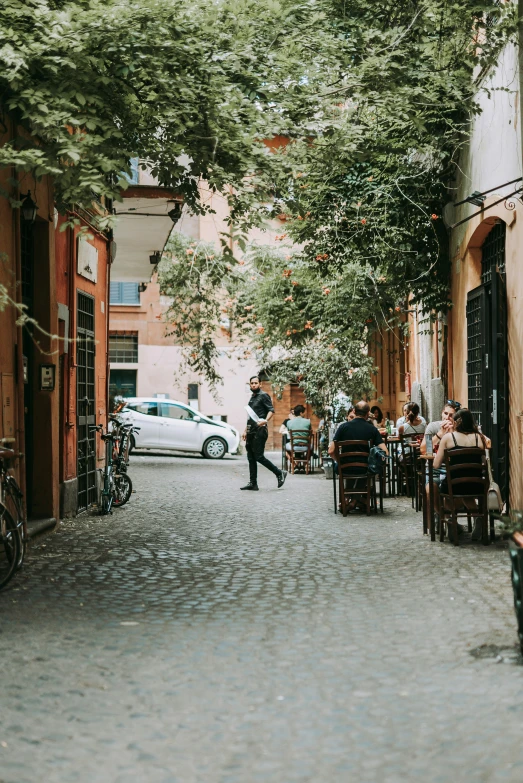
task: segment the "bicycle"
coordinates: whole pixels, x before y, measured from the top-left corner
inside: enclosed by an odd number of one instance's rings
[[[23,563],[25,555],[27,542],[27,523],[24,511],[23,494],[10,470],[12,461],[21,455],[6,447],[4,443],[12,443],[14,439],[0,439],[0,470],[0,589],[5,587]]]
[[[132,492],[132,485],[131,480],[125,471],[121,471],[121,461],[118,457],[118,437],[117,433],[109,432],[104,432],[102,425],[91,426],[91,429],[100,432],[101,437],[105,444],[105,463],[103,471],[103,486],[101,496],[101,504],[100,511],[101,515],[107,515],[112,513],[112,506],[120,507],[127,502]]]
[[[113,503],[115,484],[114,486],[113,463],[113,450],[116,436],[108,432],[104,434],[103,425],[94,425],[89,428],[98,432],[105,445],[105,463],[103,473],[103,484],[101,496],[101,502],[100,511],[101,515],[106,515],[110,514]]]
[[[115,490],[113,504],[117,507],[121,507],[130,499],[132,492],[132,482],[127,473],[131,437],[131,433],[140,429],[133,426],[135,425],[123,422],[113,415],[109,417],[112,424],[116,429],[115,440],[115,446],[113,449],[113,461]]]

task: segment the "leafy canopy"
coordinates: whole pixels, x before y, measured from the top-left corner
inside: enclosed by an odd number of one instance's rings
[[[38,178],[50,173],[54,177],[55,193],[62,208],[75,202],[88,206],[94,194],[117,198],[132,157],[139,157],[161,184],[177,188],[194,208],[198,208],[198,180],[203,176],[213,188],[222,189],[231,184],[241,188],[246,175],[263,169],[268,153],[261,140],[304,117],[303,96],[319,84],[321,64],[333,42],[323,36],[321,3],[310,0],[218,0],[212,3],[202,0],[85,0],[78,2],[39,0],[5,0],[0,5],[0,99],[4,117],[7,110],[25,132],[0,149],[0,166],[13,166]],[[310,58],[312,36],[320,42],[321,57]]]
[[[346,386],[361,371],[360,388],[368,388],[370,364],[365,348],[373,330],[393,327],[402,318],[409,297],[429,311],[448,306],[448,242],[441,215],[475,106],[479,76],[493,63],[515,26],[515,4],[488,0],[309,0],[170,0],[4,0],[0,7],[0,92],[4,121],[8,114],[23,132],[0,149],[0,167],[12,166],[37,178],[52,174],[59,207],[90,203],[93,195],[118,197],[131,157],[139,157],[163,185],[179,189],[195,212],[201,209],[197,185],[203,176],[213,189],[227,192],[237,233],[283,213],[289,249],[272,254],[257,247],[238,262],[228,252],[203,250],[189,276],[178,259],[164,280],[176,306],[170,314],[176,338],[189,347],[195,368],[216,383],[214,334],[224,300],[235,339],[245,340],[280,380],[313,375],[315,356],[323,358],[323,391],[316,382],[316,398],[326,399],[333,388]],[[285,138],[270,153],[264,139]]]
[[[450,198],[460,152],[467,139],[471,119],[478,110],[475,100],[483,73],[493,64],[514,29],[514,4],[499,6],[497,2],[385,0],[346,0],[323,4],[322,45],[329,37],[337,42],[335,60],[330,45],[324,61],[323,81],[318,90],[306,93],[307,103],[297,129],[287,127],[288,142],[271,155],[266,167],[250,179],[251,191],[232,195],[233,215],[246,215],[245,226],[281,215],[285,220],[282,231],[287,249],[273,255],[259,249],[247,256],[255,281],[246,273],[234,316],[259,356],[260,361],[279,381],[317,378],[308,395],[325,400],[334,388],[347,392],[358,368],[360,390],[369,389],[371,364],[366,349],[373,331],[393,328],[405,329],[406,310],[417,302],[427,313],[448,308],[449,273],[448,238],[441,216],[444,205]],[[273,200],[266,201],[267,175],[271,178]]]

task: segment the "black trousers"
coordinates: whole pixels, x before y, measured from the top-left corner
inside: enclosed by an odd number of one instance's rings
[[[251,484],[257,484],[257,468],[258,464],[262,465],[279,477],[282,472],[273,463],[264,456],[264,450],[268,435],[267,427],[262,426],[251,432],[248,432],[246,439],[246,449],[249,465],[249,476]]]

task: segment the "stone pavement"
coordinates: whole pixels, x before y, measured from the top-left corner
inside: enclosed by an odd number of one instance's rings
[[[291,476],[279,492],[274,477],[263,470],[258,494],[237,491],[248,475],[245,458],[229,458],[217,463],[198,458],[136,455],[129,468],[137,491],[127,506],[108,518],[82,516],[34,542],[24,571],[0,598],[0,645],[3,673],[0,703],[0,783],[289,783],[309,781],[313,783],[482,783],[523,780],[523,669],[517,656],[508,556],[504,546],[438,544],[421,535],[421,519],[405,500],[387,500],[384,517],[333,515],[331,484],[319,476]]]

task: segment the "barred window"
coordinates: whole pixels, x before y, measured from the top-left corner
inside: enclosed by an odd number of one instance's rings
[[[138,334],[117,334],[113,333],[109,335],[109,359],[110,363],[138,363]]]

